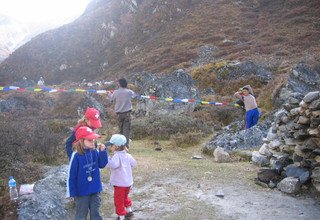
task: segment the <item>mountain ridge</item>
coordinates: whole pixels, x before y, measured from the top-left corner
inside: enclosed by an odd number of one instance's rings
[[[98,79],[114,78],[124,76],[130,72],[145,71],[157,73],[165,73],[172,69],[183,68],[192,68],[192,61],[198,58],[199,48],[206,45],[216,49],[211,53],[214,60],[237,60],[241,61],[250,60],[273,67],[285,64],[291,66],[301,61],[314,62],[319,60],[318,55],[320,51],[319,29],[320,25],[318,21],[319,17],[320,3],[315,0],[305,2],[301,0],[265,1],[254,0],[232,1],[183,0],[169,1],[124,0],[120,1],[95,0],[91,2],[83,15],[72,23],[39,35],[16,51],[0,65],[1,83],[9,83],[25,76],[36,79],[43,75],[48,83],[60,83],[64,81],[80,81],[85,78]]]

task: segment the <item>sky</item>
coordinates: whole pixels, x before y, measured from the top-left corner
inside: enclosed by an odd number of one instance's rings
[[[91,0],[0,0],[0,14],[6,15],[13,18],[26,23],[51,23],[57,20],[68,20],[73,19],[80,16],[84,11],[86,7]]]

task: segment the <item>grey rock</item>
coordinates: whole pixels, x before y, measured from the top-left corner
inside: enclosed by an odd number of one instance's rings
[[[237,122],[233,123],[228,126],[226,126],[223,130],[219,132],[207,143],[204,146],[205,151],[209,151],[213,152],[217,147],[221,147],[228,151],[239,149],[249,149],[257,147],[263,145],[263,139],[266,135],[270,125],[270,123],[267,119],[264,123],[251,127],[250,129],[242,130],[244,125],[242,121]],[[236,129],[232,128],[236,127]]]
[[[300,116],[298,122],[300,124],[306,125],[310,124],[310,118],[309,118],[305,116]]]
[[[277,183],[281,181],[282,179],[282,178],[279,173],[276,169],[264,168],[262,169],[260,169],[257,174],[257,179],[261,182],[268,184],[271,182]]]
[[[280,140],[277,139],[269,143],[269,145],[268,145],[270,149],[274,149],[272,150],[279,148],[282,144]]]
[[[298,178],[290,177],[288,177],[282,180],[282,181],[278,183],[277,188],[281,191],[290,194],[296,193],[300,190],[301,184]]]
[[[313,103],[312,101],[309,107],[309,109],[313,111],[320,110],[320,99],[316,99],[318,100],[314,100]]]
[[[319,118],[311,117],[310,124],[310,128],[317,128],[320,124],[320,116]]]
[[[289,146],[295,146],[296,144],[295,140],[291,138],[284,138],[285,144]]]
[[[299,179],[302,184],[307,182],[310,178],[310,172],[308,170],[304,169],[292,164],[286,167],[286,176],[289,177],[294,177]]]
[[[66,207],[67,202],[65,193],[66,191],[66,182],[67,178],[68,166],[66,165],[57,168],[53,168],[45,174],[45,178],[37,182],[34,187],[34,193],[26,195],[20,196],[19,212],[18,210],[19,215],[18,220],[27,220],[50,219],[55,219],[60,220],[68,219],[68,213]]]
[[[225,196],[223,191],[221,189],[217,191],[215,195],[216,196],[221,198],[225,198],[223,197]]]
[[[270,163],[269,158],[260,154],[259,152],[255,151],[253,151],[252,154],[252,162],[257,165],[260,166],[268,166]]]
[[[229,153],[227,152],[222,148],[221,147],[217,147],[214,151],[214,153],[213,153],[215,161],[219,163],[226,163],[231,161],[231,159]]]
[[[290,97],[289,100],[289,104],[292,106],[299,106],[300,100],[296,98],[292,97]]]
[[[320,118],[320,110],[316,110],[318,111],[313,111],[311,112],[311,116],[315,118]]]
[[[192,159],[203,159],[203,157],[198,155],[194,155],[193,157],[192,155]]]
[[[310,92],[319,90],[320,86],[320,73],[316,70],[312,69],[304,63],[299,63],[293,70],[291,75],[289,76],[288,81],[288,88],[295,92],[298,92],[302,94],[306,94]]]
[[[315,91],[313,92],[309,92],[303,99],[304,102],[306,103],[310,103],[319,98],[320,98],[320,93],[319,91]]]
[[[305,109],[308,108],[308,104],[304,101],[301,101],[299,104],[300,107]]]
[[[303,159],[303,157],[298,155],[296,152],[293,154],[293,162],[301,162]]]
[[[308,131],[305,129],[301,129],[295,132],[294,133],[294,138],[300,140],[304,140],[308,138],[309,136]]]
[[[320,167],[316,167],[312,172],[311,179],[312,177],[312,181],[320,182]]]
[[[259,152],[260,154],[268,157],[272,156],[272,154],[269,149],[268,144],[265,143],[260,147]]]
[[[268,82],[272,77],[272,73],[266,70],[260,66],[251,61],[247,61],[247,62],[240,63],[240,64],[235,66],[235,68],[231,71],[230,75],[238,75],[239,78],[239,75],[247,77],[250,77],[250,74],[253,74],[260,78],[261,81],[264,82]]]
[[[301,107],[297,107],[290,110],[290,116],[294,116],[299,115],[300,111],[301,111]]]
[[[288,166],[288,165],[293,162],[288,158],[284,157],[278,159],[273,157],[273,158],[270,159],[270,164],[271,168],[275,170],[279,173],[281,173],[284,169],[284,167]]]
[[[133,82],[140,90],[145,91],[143,95],[154,96],[161,98],[186,99],[199,99],[199,93],[197,89],[194,81],[191,77],[186,71],[180,69],[176,71],[164,76],[144,72],[140,73],[136,73],[131,76]],[[160,115],[169,114],[176,114],[192,112],[197,104],[196,102],[192,103],[179,103],[163,101],[153,101],[148,99],[144,99],[139,101],[140,104],[137,107],[136,111],[141,111],[144,115],[155,114]]]

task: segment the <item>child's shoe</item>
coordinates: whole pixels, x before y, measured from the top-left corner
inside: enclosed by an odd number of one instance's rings
[[[130,212],[128,212],[125,216],[126,219],[129,219],[134,215],[132,211]]]

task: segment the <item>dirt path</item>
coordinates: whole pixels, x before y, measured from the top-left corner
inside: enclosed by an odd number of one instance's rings
[[[215,163],[210,156],[200,160],[190,159],[194,155],[200,155],[200,146],[186,149],[173,149],[168,142],[162,142],[163,147],[163,151],[155,151],[152,141],[135,141],[130,152],[138,161],[138,166],[134,172],[134,177],[135,183],[131,195],[133,201],[134,219],[188,219],[192,220],[197,219],[275,219],[280,220],[291,219],[319,219],[320,213],[320,199],[300,195],[296,196],[287,195],[277,190],[268,189],[255,185],[253,180],[256,176],[258,167],[252,165],[248,162],[236,162],[223,164]],[[115,219],[113,200],[113,189],[106,184],[106,189],[102,196],[102,211],[104,219]],[[108,178],[109,174],[108,169],[103,169],[103,183]],[[216,193],[221,190],[224,194],[224,198],[217,197]]]

